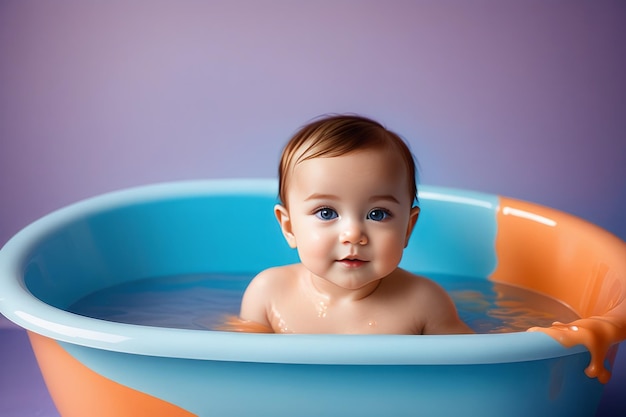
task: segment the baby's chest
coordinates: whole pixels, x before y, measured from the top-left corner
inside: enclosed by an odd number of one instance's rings
[[[322,300],[301,299],[297,300],[292,298],[277,302],[272,306],[269,319],[275,330],[284,333],[322,333],[345,334],[421,334],[423,326],[420,322],[419,317],[409,306],[402,307],[397,305],[355,304],[333,305]]]

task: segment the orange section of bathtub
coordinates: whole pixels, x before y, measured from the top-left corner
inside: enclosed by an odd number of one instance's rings
[[[28,332],[31,343],[48,389],[59,412],[64,417],[152,417],[157,416],[180,417],[192,417],[197,416],[170,403],[112,381],[93,371],[77,360],[62,348],[56,341],[34,333]]]
[[[611,373],[604,368],[604,360],[613,344],[626,339],[626,242],[598,227],[575,216],[542,206],[500,196],[500,204],[497,215],[498,229],[496,240],[497,267],[490,279],[496,281],[521,286],[548,295],[565,303],[577,312],[581,319],[568,324],[556,323],[548,329],[533,328],[528,330],[547,333],[567,347],[582,344],[588,348],[592,356],[591,362],[585,373],[591,377],[596,377],[602,382],[607,382]]]

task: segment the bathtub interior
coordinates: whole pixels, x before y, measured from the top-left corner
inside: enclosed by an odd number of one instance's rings
[[[85,295],[103,288],[138,279],[181,274],[217,273],[228,274],[252,274],[270,265],[296,261],[297,257],[284,243],[272,217],[273,199],[268,196],[206,195],[139,202],[94,213],[72,222],[51,233],[42,246],[33,251],[38,255],[29,261],[25,276],[25,285],[37,298],[52,306],[63,309]]]

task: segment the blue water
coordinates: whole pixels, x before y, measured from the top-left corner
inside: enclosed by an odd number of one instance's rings
[[[117,322],[151,326],[191,329],[212,329],[223,323],[224,315],[238,315],[242,295],[251,276],[212,275],[182,275],[143,279],[103,289],[79,300],[67,310],[85,316]],[[532,326],[548,326],[555,321],[568,322],[579,318],[574,312],[558,301],[524,289],[480,279],[444,276],[431,276],[447,290],[453,299],[462,318],[476,333],[493,333],[523,331]]]

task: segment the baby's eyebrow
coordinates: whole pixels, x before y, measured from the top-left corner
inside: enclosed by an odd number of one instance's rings
[[[313,193],[304,199],[304,201],[321,200],[339,200],[340,198],[339,196],[331,194]],[[368,199],[370,202],[387,201],[397,204],[400,204],[399,200],[394,196],[390,194],[385,194],[383,195],[376,195],[372,196]]]
[[[304,200],[305,201],[318,200],[338,200],[339,198],[338,196],[330,194],[313,193]]]
[[[385,194],[387,195],[376,195],[369,198],[370,202],[383,201],[389,201],[398,204],[400,204],[399,200],[394,196],[390,194]]]

